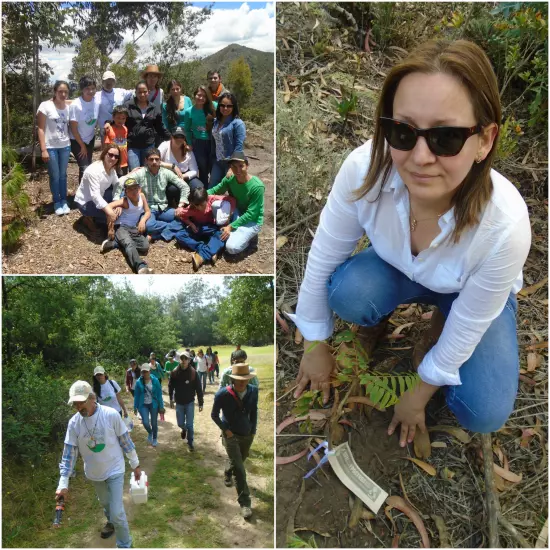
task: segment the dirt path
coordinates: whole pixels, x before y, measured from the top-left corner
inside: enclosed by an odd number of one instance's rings
[[[207,385],[203,412],[198,413],[198,403],[195,407],[195,455],[191,458],[200,460],[201,467],[214,469],[219,475],[205,477],[203,482],[213,489],[218,506],[208,514],[214,522],[220,526],[225,539],[222,547],[260,548],[273,547],[273,518],[269,520],[256,512],[248,522],[241,517],[235,487],[228,488],[224,486],[223,477],[226,454],[221,442],[219,429],[210,417],[214,397],[217,385]],[[124,502],[131,533],[134,538],[134,545],[147,539],[149,533],[143,532],[134,523],[134,519],[147,513],[149,506],[159,506],[159,502],[151,498],[153,489],[151,478],[155,471],[158,460],[163,452],[173,451],[186,455],[191,455],[186,442],[181,440],[180,431],[177,425],[175,409],[169,409],[168,393],[164,389],[164,395],[166,410],[164,423],[159,421],[158,447],[154,448],[146,442],[147,433],[140,422],[135,420],[136,424],[131,435],[136,446],[142,470],[146,472],[150,483],[150,497],[147,504],[133,504],[130,497],[128,480],[125,484]],[[84,538],[80,532],[77,546],[89,548],[115,548],[115,538],[101,539],[98,527],[104,524],[97,522],[86,532]],[[248,473],[246,474],[253,499],[252,502],[253,512],[256,502],[254,494],[266,491],[266,478]],[[193,528],[194,516],[183,514],[177,522],[178,531],[185,533]],[[153,526],[158,531],[162,531],[162,525],[157,524]],[[126,478],[130,477],[127,470]],[[172,527],[176,526],[172,521]]]
[[[54,215],[46,167],[42,167],[37,180],[27,182],[24,187],[30,198],[31,207],[38,215],[36,222],[22,237],[20,246],[9,254],[3,253],[3,272],[14,274],[128,274],[131,270],[120,252],[113,251],[105,255],[100,254],[99,247],[104,237],[94,242],[82,232],[80,222],[81,214],[72,201],[78,185],[78,168],[72,156],[68,169],[68,187],[70,214],[60,217]],[[251,126],[246,142],[246,152],[250,157],[250,173],[259,177],[265,183],[264,216],[264,225],[260,234],[257,248],[234,257],[226,255],[218,261],[214,267],[208,264],[201,267],[199,273],[253,273],[274,273],[274,161],[272,136],[266,136],[263,128]],[[149,265],[155,272],[168,274],[193,273],[190,252],[176,247],[175,240],[169,243],[157,241],[150,248],[147,259]],[[95,151],[94,159],[99,158],[99,152]],[[6,220],[6,212],[2,213]]]

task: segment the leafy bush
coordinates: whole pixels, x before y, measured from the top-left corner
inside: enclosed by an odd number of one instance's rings
[[[4,457],[8,456],[19,462],[28,461],[36,465],[40,464],[41,458],[53,443],[63,438],[70,413],[70,408],[67,404],[67,398],[70,382],[62,378],[55,378],[45,373],[41,357],[28,357],[21,355],[14,358],[8,367],[5,363],[2,376],[3,394],[2,406],[3,426],[2,448]]]
[[[240,110],[240,115],[244,122],[251,122],[260,125],[264,123],[267,119],[268,113],[261,109],[257,107],[246,107]]]

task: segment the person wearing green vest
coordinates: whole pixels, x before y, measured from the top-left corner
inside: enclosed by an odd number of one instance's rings
[[[257,176],[253,176],[248,173],[248,160],[244,153],[238,151],[233,153],[229,161],[233,174],[222,179],[219,184],[208,190],[208,195],[223,195],[226,191],[237,200],[237,210],[231,223],[222,228],[221,240],[226,242],[226,250],[228,254],[237,254],[245,250],[253,239],[257,238],[263,224],[264,212],[264,201],[265,185]]]
[[[166,356],[166,361],[164,366],[164,370],[165,372],[168,376],[169,377],[172,370],[176,368],[179,364],[179,359],[178,361],[179,356],[176,351],[177,350],[171,350]]]

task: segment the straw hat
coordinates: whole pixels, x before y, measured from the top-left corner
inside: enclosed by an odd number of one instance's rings
[[[257,376],[253,373],[250,374],[249,365],[245,363],[239,363],[232,365],[232,373],[228,376],[233,379],[244,380],[249,380]]]
[[[155,64],[153,65],[147,65],[145,69],[142,73],[142,78],[145,79],[148,74],[156,74],[160,77],[161,77],[163,73],[161,73],[157,65]]]

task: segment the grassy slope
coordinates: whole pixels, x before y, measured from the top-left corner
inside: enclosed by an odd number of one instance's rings
[[[77,463],[77,477],[71,480],[71,497],[63,522],[63,528],[58,530],[51,529],[55,509],[54,495],[59,475],[58,464],[61,452],[61,446],[46,455],[40,468],[16,466],[3,459],[2,468],[3,486],[2,547],[74,547],[79,535],[102,526],[102,513],[92,487],[84,478],[82,460]],[[214,510],[213,517],[224,511],[215,511],[218,505],[215,493],[207,483],[208,477],[218,475],[213,469],[201,467],[199,453],[190,459],[172,451],[163,451],[157,460],[154,481],[155,491],[151,493],[150,503],[163,503],[163,507],[146,505],[146,513],[135,517],[130,526],[136,545],[146,547],[219,547],[223,538],[219,527],[209,516],[209,511]],[[266,494],[257,495],[256,511],[264,517],[273,517],[274,482],[273,477],[273,423],[274,375],[273,346],[246,348],[250,363],[257,370],[261,383],[259,430],[246,468],[250,473],[268,478]],[[219,352],[222,368],[228,366],[233,346],[219,346],[213,348]],[[193,528],[182,533],[177,520],[182,517],[182,509],[184,514],[194,514]],[[138,455],[144,442],[137,440]],[[127,465],[125,477],[129,478],[129,469]]]

